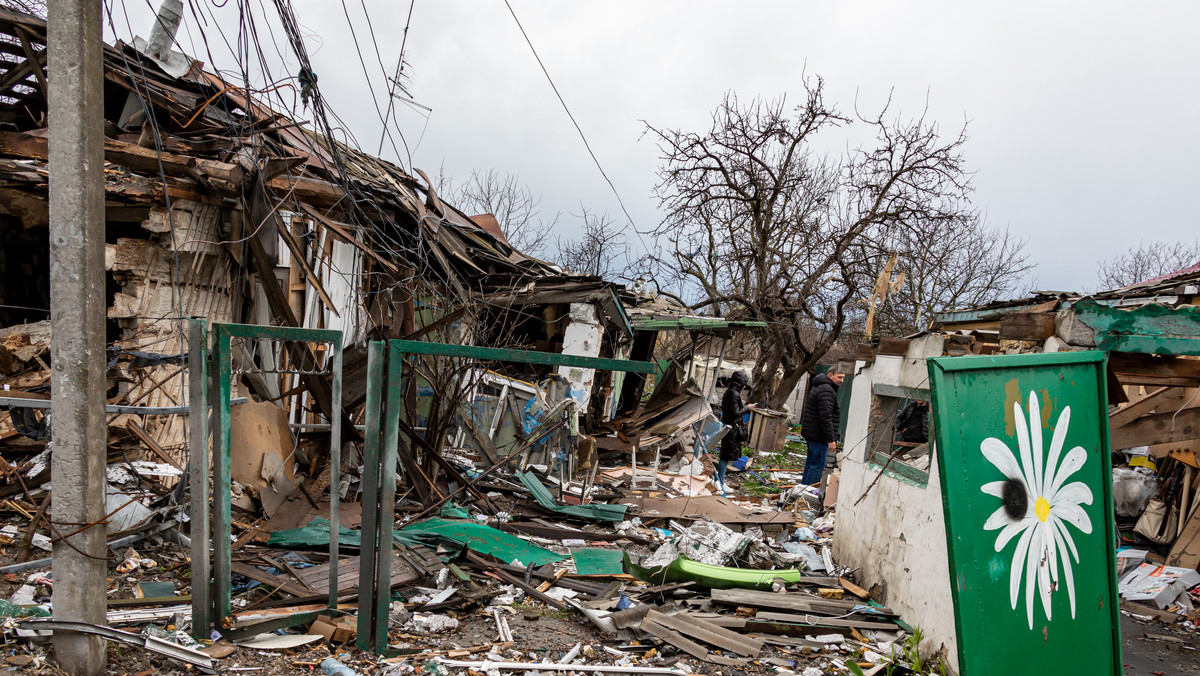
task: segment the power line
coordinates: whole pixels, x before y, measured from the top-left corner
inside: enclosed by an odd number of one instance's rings
[[[385,115],[385,119],[392,117],[394,106],[394,98],[396,89],[401,88],[399,83],[403,70],[404,59],[406,47],[407,37],[411,23],[412,13],[415,6],[415,0],[410,0],[410,5],[403,34],[401,46],[395,74],[391,81],[391,85],[388,92],[388,106]],[[380,144],[376,154],[380,154],[382,151],[384,136],[381,134]],[[411,153],[409,159],[409,164],[411,169],[412,163]],[[373,30],[372,28],[372,37],[374,40]],[[385,123],[385,134],[386,132],[386,121]],[[370,25],[369,18],[367,23]]]
[[[609,186],[627,219],[628,225],[633,226],[634,231],[647,254],[651,252],[623,202],[614,184],[601,165],[590,145],[582,129],[574,117],[554,82],[512,7],[509,0],[504,1],[512,16],[559,101],[578,133],[594,163]]]

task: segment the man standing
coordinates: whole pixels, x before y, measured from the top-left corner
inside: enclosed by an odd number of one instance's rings
[[[897,433],[901,441],[912,443],[928,443],[929,423],[929,410],[927,401],[916,400],[909,403],[900,413],[896,428]]]
[[[737,460],[741,457],[742,445],[747,439],[745,432],[744,417],[748,411],[754,408],[753,403],[748,406],[743,403],[740,392],[748,384],[748,375],[743,371],[737,371],[731,377],[726,390],[723,395],[721,407],[721,422],[731,428],[722,439],[719,460],[717,468],[717,479],[722,495],[725,496],[725,475],[729,463]]]
[[[820,482],[825,468],[828,450],[836,451],[840,414],[840,409],[837,399],[837,391],[844,378],[835,365],[825,374],[816,375],[808,395],[801,421],[802,428],[801,433],[807,444],[808,452],[801,484],[810,485]]]

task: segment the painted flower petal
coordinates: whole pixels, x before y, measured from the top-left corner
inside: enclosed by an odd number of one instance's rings
[[[997,438],[990,437],[981,442],[981,451],[987,460],[1005,475],[1009,479],[1016,479],[1024,481],[1025,477],[1021,468],[1012,452],[1006,444]]]
[[[1090,488],[1086,484],[1077,481],[1066,485],[1057,489],[1052,499],[1048,500],[1052,506],[1067,504],[1075,504],[1073,505],[1085,504],[1089,505],[1093,503],[1093,495]]]
[[[1026,601],[1028,621],[1030,630],[1033,630],[1034,600],[1034,593],[1039,584],[1037,579],[1039,562],[1042,548],[1042,541],[1043,535],[1039,528],[1029,529],[1032,534],[1030,546],[1026,558]]]
[[[1033,460],[1032,467],[1033,491],[1038,496],[1044,496],[1044,471],[1043,434],[1039,400],[1032,390],[1029,395],[1029,431],[1031,439],[1031,452]]]
[[[1042,494],[1039,492],[1035,493],[1037,486],[1031,474],[1032,466],[1032,458],[1030,436],[1030,432],[1027,426],[1028,420],[1022,411],[1019,402],[1014,402],[1014,417],[1018,443],[1022,478],[1026,482],[1029,492],[1036,497]]]
[[[1055,425],[1053,433],[1049,455],[1045,469],[1044,486],[1048,487],[1052,486],[1058,473],[1058,464],[1069,427],[1070,419],[1070,406],[1065,406]]]
[[[1048,486],[1048,490],[1043,494],[1051,503],[1055,500],[1057,492],[1067,479],[1080,469],[1084,464],[1087,458],[1087,453],[1082,447],[1076,446],[1068,452],[1060,467],[1053,477],[1053,482]]]
[[[1003,492],[1006,481],[996,481],[985,484],[981,487],[981,491],[985,493],[999,498],[1003,498]]]
[[[997,536],[994,547],[996,552],[1002,551],[1011,539],[1020,533],[1032,527],[1035,523],[1034,517],[1026,517],[1016,521],[1011,521],[1005,526],[1003,531]]]
[[[1060,534],[1067,547],[1073,556],[1076,562],[1080,562],[1080,556],[1072,537],[1064,523],[1057,519],[1052,514],[1051,519],[1057,522],[1057,527]],[[1064,556],[1063,558],[1064,562],[1068,557]]]
[[[1051,515],[1065,523],[1069,523],[1073,525],[1084,534],[1090,534],[1092,531],[1092,525],[1088,516],[1084,510],[1076,504],[1070,503],[1051,507]]]
[[[1050,570],[1055,564],[1053,553],[1054,549],[1054,543],[1047,523],[1039,523],[1038,528],[1039,532],[1037,539],[1041,544],[1036,558],[1038,569],[1038,589],[1044,611],[1048,620],[1052,620],[1051,595],[1051,579]]]
[[[1067,587],[1072,617],[1074,620],[1076,611],[1076,606],[1073,573],[1072,564],[1069,556],[1065,555],[1061,557],[1065,582]],[[1050,519],[1053,534],[1057,544],[1057,549],[1065,549],[1064,544],[1064,537],[1070,537],[1065,535],[1065,527],[1060,524],[1056,519]],[[1070,547],[1074,548],[1073,542]]]
[[[989,531],[998,529],[1012,523],[1013,519],[1008,515],[1005,508],[1002,506],[992,513],[986,521],[983,527],[985,531]]]
[[[1012,610],[1016,610],[1018,599],[1018,593],[1023,572],[1026,561],[1026,556],[1033,533],[1033,529],[1026,529],[1019,540],[1014,552],[1010,568],[1010,600]]]

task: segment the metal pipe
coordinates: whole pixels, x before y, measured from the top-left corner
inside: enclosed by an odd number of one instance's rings
[[[105,413],[144,415],[175,415],[190,413],[190,405],[167,407],[152,407],[117,405],[105,405]],[[44,409],[51,408],[52,399],[31,399],[15,397],[6,397],[0,396],[0,406]],[[243,396],[230,401],[231,405],[245,404],[249,400]]]
[[[489,670],[493,669],[515,671],[536,671],[547,672],[560,671],[564,672],[571,671],[628,674],[657,674],[686,676],[690,673],[682,669],[663,667],[629,666],[611,665],[580,665],[549,663],[539,663],[472,661],[450,660],[439,657],[434,660],[447,667],[462,668],[477,670]]]

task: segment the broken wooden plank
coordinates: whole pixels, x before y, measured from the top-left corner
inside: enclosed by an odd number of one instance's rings
[[[130,419],[126,427],[135,434],[149,450],[155,454],[159,459],[177,469],[182,470],[182,467],[166,453],[162,447],[135,421]]]
[[[1042,342],[1055,335],[1056,331],[1055,313],[1051,312],[1040,313],[1030,312],[1021,312],[1005,315],[1001,320],[999,330],[999,339]]]
[[[717,602],[732,605],[771,608],[818,614],[840,615],[844,614],[863,604],[854,601],[825,599],[790,593],[783,594],[753,590],[733,589],[712,589],[711,598]],[[873,615],[892,616],[896,615],[889,609],[883,608],[876,612],[864,611]]]
[[[761,612],[756,615],[755,620],[760,621],[789,623],[803,625],[822,625],[826,626],[891,631],[898,629],[898,625],[893,622],[858,620],[836,617],[826,617],[816,614],[802,614],[767,612]]]
[[[651,609],[646,615],[646,619],[717,647],[748,657],[756,657],[764,646],[762,641],[744,636],[702,619],[693,616],[673,614],[669,615]]]
[[[1121,610],[1126,611],[1132,614],[1151,617],[1165,623],[1170,624],[1176,623],[1181,619],[1180,615],[1141,604],[1122,600],[1119,606]]]
[[[1142,398],[1112,412],[1109,416],[1109,423],[1110,429],[1118,428],[1142,416],[1153,412],[1157,407],[1175,399],[1177,394],[1183,390],[1169,387],[1160,387],[1152,391]]]
[[[843,588],[858,597],[864,599],[869,598],[869,594],[866,590],[843,577],[839,577],[839,582]]]
[[[908,348],[912,341],[910,339],[885,337],[880,339],[877,350],[877,355],[892,356],[906,356]]]
[[[310,592],[302,586],[286,579],[282,576],[273,575],[248,564],[233,562],[230,567],[233,572],[262,583],[289,594],[298,597],[310,596]]]
[[[1192,408],[1174,412],[1167,412],[1145,415],[1125,425],[1111,431],[1111,449],[1116,450],[1151,445],[1181,442],[1200,438],[1200,408]]]
[[[1178,386],[1195,387],[1200,384],[1200,359],[1181,357],[1172,357],[1116,352],[1109,355],[1108,367],[1125,385]]]

